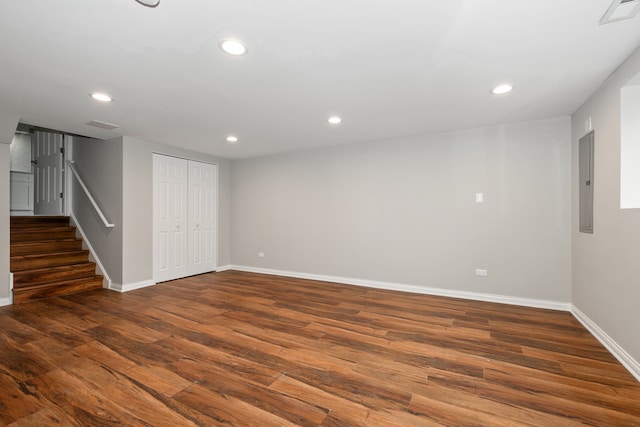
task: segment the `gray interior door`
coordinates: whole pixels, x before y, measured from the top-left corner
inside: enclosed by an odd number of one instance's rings
[[[63,194],[64,190],[63,169],[63,154],[64,138],[62,134],[36,131],[32,139],[33,143],[32,156],[33,156],[34,190],[35,195],[34,210],[34,215],[63,215]]]

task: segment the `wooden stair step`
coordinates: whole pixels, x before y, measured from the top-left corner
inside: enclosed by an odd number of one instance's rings
[[[88,250],[76,250],[70,251],[43,254],[23,255],[11,256],[10,261],[11,271],[15,272],[23,270],[47,267],[51,267],[87,261],[89,252]]]
[[[10,246],[10,256],[24,255],[40,253],[47,253],[72,250],[78,250],[82,249],[82,239],[76,238],[66,238],[68,239],[21,242],[13,242]]]
[[[41,284],[60,281],[94,276],[96,267],[94,262],[87,261],[81,263],[26,270],[14,272],[13,281],[14,279],[14,288],[25,287],[37,284]]]
[[[31,301],[60,296],[73,294],[102,288],[102,276],[95,275],[89,278],[84,278],[41,284],[13,289],[14,300],[14,304],[26,303]]]
[[[69,225],[69,217],[61,216],[12,216],[10,219],[10,225],[11,229],[34,227],[51,227]]]
[[[40,228],[31,228],[27,229],[11,230],[10,235],[10,240],[12,243],[33,241],[43,241],[74,238],[76,230],[75,227],[67,226],[62,227]]]

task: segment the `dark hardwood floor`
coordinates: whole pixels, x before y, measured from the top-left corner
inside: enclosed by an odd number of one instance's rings
[[[568,313],[452,299],[229,271],[192,277],[124,294],[100,290],[0,309],[0,424],[15,426],[269,426],[273,425],[340,426],[640,426],[640,384]]]

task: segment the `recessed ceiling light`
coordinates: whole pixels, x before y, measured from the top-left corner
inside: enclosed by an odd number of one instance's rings
[[[226,138],[226,141],[230,143],[234,143],[238,142],[238,138],[235,136],[234,136],[231,135]]]
[[[145,6],[151,7],[155,7],[159,5],[160,1],[161,0],[135,0],[139,3]]]
[[[328,123],[333,124],[340,124],[342,121],[343,120],[339,117],[337,116],[333,116],[328,119]]]
[[[640,0],[614,0],[608,9],[599,21],[600,25],[622,20],[633,18],[640,10]]]
[[[240,41],[231,39],[227,39],[220,42],[219,46],[225,53],[236,56],[240,56],[246,54],[248,50],[246,46]]]
[[[491,91],[492,94],[496,95],[505,94],[513,90],[513,86],[509,84],[502,84],[498,86],[497,86],[493,89]]]
[[[102,102],[112,102],[113,100],[109,95],[102,93],[93,93],[89,95],[95,100]]]

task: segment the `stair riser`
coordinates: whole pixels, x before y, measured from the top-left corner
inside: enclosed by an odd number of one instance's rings
[[[81,278],[86,277],[91,277],[95,275],[95,264],[91,263],[86,264],[80,264],[75,268],[60,267],[41,271],[26,270],[28,271],[14,273],[14,288],[28,286],[43,282],[61,281]]]
[[[32,217],[11,217],[10,222],[10,227],[13,229],[29,227],[50,227],[69,226],[69,217],[44,217],[34,216]]]
[[[88,252],[79,252],[74,254],[54,255],[38,257],[37,258],[21,260],[11,260],[11,268],[13,272],[17,271],[50,267],[65,265],[84,261],[88,261]]]
[[[10,238],[12,243],[26,242],[43,241],[62,239],[75,238],[75,229],[70,228],[67,230],[57,230],[53,231],[49,230],[25,231],[11,232]]]
[[[78,250],[82,249],[82,240],[63,240],[61,241],[40,242],[12,244],[10,248],[10,255],[12,256],[47,253],[63,251]]]
[[[41,299],[67,295],[102,288],[102,277],[97,277],[80,283],[66,284],[54,284],[44,287],[40,287],[36,289],[18,289],[14,288],[14,304],[19,304],[33,301]]]

